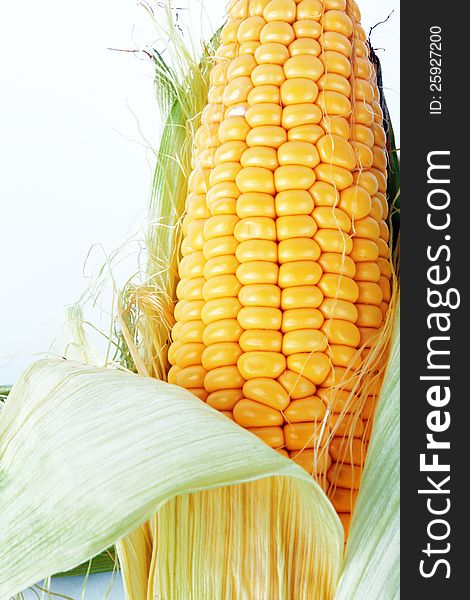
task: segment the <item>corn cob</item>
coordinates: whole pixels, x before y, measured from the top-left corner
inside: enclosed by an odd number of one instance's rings
[[[358,383],[347,374],[360,368],[385,320],[391,296],[391,267],[389,262],[386,143],[379,94],[358,7],[353,0],[236,0],[231,3],[211,76],[208,102],[195,138],[193,168],[189,181],[175,312],[168,380],[185,388],[308,470],[325,487],[347,531],[363,468],[380,378],[369,385],[366,401]]]

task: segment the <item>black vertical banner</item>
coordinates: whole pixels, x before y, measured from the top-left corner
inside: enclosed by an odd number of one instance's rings
[[[455,5],[436,0],[402,3],[402,44],[401,199],[402,381],[401,420],[402,517],[401,540],[402,573],[401,598],[453,599],[470,597],[468,589],[470,529],[470,304],[468,298],[470,271],[470,121],[468,84],[469,76],[470,36],[465,15],[458,16]]]

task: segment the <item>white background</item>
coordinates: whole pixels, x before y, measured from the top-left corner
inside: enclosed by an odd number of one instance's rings
[[[60,332],[66,306],[76,301],[89,283],[93,268],[128,238],[139,234],[144,222],[152,175],[153,149],[157,146],[160,124],[154,96],[152,66],[140,55],[107,49],[139,49],[155,43],[162,49],[162,42],[145,10],[134,0],[82,0],[78,4],[55,0],[2,3],[0,15],[0,54],[2,58],[0,108],[0,214],[2,249],[0,261],[0,385],[13,383],[25,366],[50,347],[52,341]],[[399,117],[399,0],[359,0],[365,31],[395,10],[389,21],[373,31],[372,40],[382,61],[387,98],[397,130]],[[200,39],[202,21],[205,35],[223,22],[224,0],[204,0],[204,10],[198,0],[175,0],[173,5],[183,8],[182,14],[192,23],[194,39]],[[118,279],[131,274],[136,265],[137,246],[130,244],[124,260],[114,268]],[[85,598],[103,598],[104,590],[89,585]],[[80,598],[80,584],[72,589],[61,583],[60,590]],[[90,316],[96,322],[107,320],[97,308]],[[91,256],[84,262],[91,247]]]

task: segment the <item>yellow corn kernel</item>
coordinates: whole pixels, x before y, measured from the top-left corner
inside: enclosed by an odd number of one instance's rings
[[[291,238],[280,242],[278,246],[278,260],[281,265],[285,263],[300,261],[317,261],[322,251],[316,241],[309,238]]]
[[[236,405],[233,410],[234,420],[240,425],[247,428],[254,427],[279,426],[283,424],[283,415],[277,410],[252,400],[242,399]]]
[[[250,128],[244,117],[231,117],[224,120],[220,125],[218,134],[220,142],[222,143],[230,141],[245,141],[250,130]]]
[[[282,332],[285,333],[301,329],[320,329],[324,320],[322,313],[318,310],[313,308],[301,308],[288,310],[283,312],[282,327]]]
[[[241,243],[237,246],[235,251],[236,257],[240,263],[245,263],[250,261],[263,260],[270,262],[277,262],[277,245],[274,241],[266,240],[248,240]]]
[[[380,238],[387,242],[389,241],[390,232],[387,224],[385,221],[381,220],[378,225],[379,225],[379,232]]]
[[[325,475],[329,469],[332,462],[328,452],[324,448],[319,452],[309,449],[302,449],[300,450],[290,452],[290,458],[309,473],[314,476],[317,475]]]
[[[199,252],[195,252],[187,256],[183,257],[179,265],[179,275],[181,278],[188,277],[199,277],[203,275],[204,263],[205,263],[202,252],[200,250]]]
[[[283,127],[273,126],[260,126],[251,129],[246,137],[246,141],[249,147],[262,146],[266,146],[274,148],[278,148],[287,141],[287,135],[285,130]]]
[[[274,197],[271,195],[259,193],[247,193],[239,196],[236,203],[236,211],[239,218],[252,217],[261,217],[274,218],[276,214]]]
[[[208,405],[218,410],[225,411],[231,411],[238,401],[244,398],[243,391],[240,389],[227,389],[215,391],[209,394],[206,401]]]
[[[218,390],[242,388],[244,383],[244,380],[237,366],[223,366],[211,370],[206,373],[204,380],[204,388],[210,393]]]
[[[241,285],[235,275],[220,275],[222,276],[217,276],[210,279],[205,282],[202,289],[203,299],[207,302],[216,299],[231,297],[236,297],[241,288]]]
[[[247,217],[240,220],[235,227],[234,235],[238,242],[251,241],[255,239],[264,240],[276,240],[276,225],[274,220],[266,217]]]
[[[252,55],[248,54],[244,54],[237,57],[227,66],[226,73],[226,78],[229,82],[239,77],[250,77],[251,73],[256,66],[256,60]],[[221,81],[221,85],[226,85],[227,81]]]
[[[282,427],[270,426],[272,427],[266,427],[248,428],[248,432],[249,431],[258,437],[264,442],[268,445],[273,448],[279,448],[284,446],[284,435]]]
[[[280,93],[281,91],[281,100],[284,105],[292,105],[308,103],[313,103],[317,99],[318,93],[318,87],[312,79],[302,78],[293,78],[285,81],[281,86]]]
[[[202,252],[206,260],[227,254],[234,254],[238,244],[237,240],[231,235],[227,235],[223,237],[214,238],[205,242]]]
[[[205,305],[203,300],[190,301],[184,300],[177,303],[175,309],[174,317],[177,322],[185,322],[195,320],[200,320],[201,318],[202,307]]]
[[[329,344],[326,351],[334,367],[341,367],[353,369],[358,369],[361,365],[361,357],[357,352],[356,347],[338,344]]]
[[[326,115],[341,116],[348,117],[351,113],[351,103],[348,97],[341,93],[334,91],[324,90],[319,92],[317,102],[318,105]]]
[[[201,365],[201,360],[204,349],[204,345],[201,343],[186,343],[182,344],[178,343],[174,358],[174,363],[181,369],[186,367],[191,366]]]
[[[287,142],[278,148],[278,160],[280,165],[298,165],[306,167],[313,168],[320,162],[320,159],[315,145],[304,142]]]
[[[247,111],[245,117],[250,127],[272,125],[281,126],[282,109],[278,104],[270,103],[259,103],[250,107]]]
[[[305,38],[318,39],[322,32],[322,28],[321,24],[317,22],[310,19],[299,19],[297,16],[297,21],[293,25],[294,31],[297,38]]]
[[[307,124],[294,127],[289,129],[288,134],[288,141],[302,141],[315,144],[322,135],[324,135],[324,130],[320,126],[312,124]]]
[[[253,87],[252,79],[248,77],[238,77],[226,85],[223,95],[223,104],[228,107],[246,101],[249,93]]]
[[[337,319],[327,319],[322,326],[322,330],[327,337],[330,343],[348,346],[357,347],[360,341],[360,334],[358,329],[355,324],[354,324],[349,321],[345,321]]]
[[[320,423],[315,423],[296,423],[288,424],[284,426],[285,443],[288,450],[302,450],[308,448],[312,448],[320,446],[324,442],[326,435],[325,430]]]
[[[358,302],[366,304],[373,304],[379,306],[383,300],[383,293],[381,287],[377,283],[369,282],[358,282],[359,295],[358,296]]]
[[[334,252],[323,252],[320,256],[318,260],[319,263],[325,273],[335,273],[341,275],[346,275],[347,277],[354,278],[356,270],[356,265],[350,256],[348,256],[342,253]]]
[[[323,383],[327,377],[331,367],[330,361],[326,354],[322,352],[316,352],[312,353],[293,354],[287,358],[287,365],[289,369],[307,378],[316,385],[319,385]]]
[[[361,262],[365,262],[376,261],[379,255],[378,240],[372,240],[363,238],[353,237],[353,249],[351,253],[351,258],[357,263]]]
[[[384,148],[386,145],[386,136],[382,125],[375,123],[372,126],[372,130],[374,138],[374,144],[379,147]]]
[[[359,220],[369,215],[371,208],[371,199],[370,195],[366,189],[358,185],[352,185],[341,191],[339,207],[347,213],[353,221]]]
[[[322,42],[324,51],[333,51],[342,54],[349,59],[352,53],[352,47],[351,43],[348,38],[344,35],[338,32],[334,31],[325,31],[322,35],[320,41]]]
[[[300,329],[288,332],[284,334],[282,348],[282,353],[286,356],[302,353],[317,352],[322,352],[326,350],[327,346],[327,338],[322,332],[315,329]]]
[[[225,44],[229,44],[233,43],[237,41],[237,32],[242,22],[242,19],[237,19],[232,21],[228,21],[226,25],[223,28],[221,34],[221,43],[225,45]]]
[[[373,155],[371,149],[366,145],[359,142],[354,141],[350,143],[353,146],[356,158],[356,162],[357,166],[360,170],[364,170],[368,169],[372,166],[373,160]]]
[[[365,449],[364,444],[361,439],[355,438],[347,439],[341,436],[333,437],[329,447],[329,452],[334,460],[341,463],[352,464],[359,466],[363,465],[365,461]]]
[[[357,492],[349,489],[340,488],[336,486],[330,498],[332,503],[337,512],[350,513],[352,512],[357,498]]]
[[[239,312],[237,318],[238,322],[243,330],[263,329],[274,330],[280,330],[282,321],[282,313],[280,309],[269,307],[243,307]]]
[[[276,191],[281,192],[287,190],[299,189],[307,190],[312,186],[316,179],[315,173],[312,168],[301,165],[284,165],[275,170],[274,175],[274,182]]]
[[[306,54],[302,55],[293,56],[286,61],[283,68],[285,76],[288,79],[302,78],[309,79],[316,81],[324,74],[324,65],[320,59],[310,54]]]
[[[356,274],[353,278],[357,281],[365,281],[378,282],[381,275],[380,268],[376,262],[372,261],[373,262],[360,262],[356,264]]]
[[[359,186],[365,189],[369,194],[369,195],[374,196],[378,191],[378,182],[376,176],[370,171],[363,171],[361,172],[356,172],[354,175],[354,184]]]
[[[310,215],[314,208],[314,203],[312,197],[308,191],[304,190],[291,190],[278,193],[275,198],[275,209],[277,216]]]
[[[241,193],[255,192],[271,194],[275,192],[273,173],[269,169],[265,169],[260,167],[245,167],[239,171],[236,177],[236,184]]]
[[[338,253],[346,255],[350,254],[353,248],[353,242],[349,236],[343,232],[337,229],[319,229],[315,235],[314,238],[324,253]]]
[[[289,51],[284,44],[278,43],[266,43],[260,45],[255,52],[254,58],[256,59],[257,64],[277,64],[282,65],[289,57]]]
[[[253,16],[243,20],[240,24],[237,29],[237,41],[240,43],[251,41],[258,41],[260,38],[260,33],[267,22],[261,17],[257,16]]]
[[[354,230],[355,234],[360,238],[375,240],[379,238],[381,233],[379,223],[370,216],[361,219],[354,222]]]
[[[297,127],[305,125],[314,125],[319,123],[322,118],[322,111],[317,105],[310,103],[306,104],[293,104],[289,106],[285,106],[282,113],[282,125],[285,129],[290,130]],[[322,130],[322,135],[324,135],[324,131]]]
[[[256,66],[251,75],[251,80],[254,86],[269,85],[273,85],[280,86],[285,80],[285,74],[282,66],[273,64],[270,65],[266,64]]]
[[[256,87],[250,91],[249,95],[247,100],[249,105],[252,106],[261,103],[268,103],[279,104],[280,100],[280,91],[278,87],[273,85],[264,85]]]
[[[358,101],[364,101],[370,104],[373,100],[374,96],[373,88],[370,82],[364,79],[356,78],[354,84],[355,99]]]
[[[206,325],[203,333],[202,342],[207,346],[221,342],[238,342],[238,341],[243,330],[242,328],[236,319],[228,319],[224,320],[219,320]]]
[[[353,110],[353,121],[356,123],[362,124],[366,126],[372,126],[374,119],[374,115],[372,111],[372,107],[368,103],[360,102],[355,104]]]
[[[391,285],[390,280],[384,277],[380,277],[378,283],[381,288],[383,296],[383,301],[386,303],[390,302],[391,296]]]
[[[205,282],[204,278],[196,278],[192,279],[188,278],[184,278],[178,283],[176,291],[177,298],[180,300],[203,300],[202,289]]]
[[[344,138],[345,140],[349,140],[350,136],[350,125],[348,119],[342,116],[334,115],[329,115],[325,114],[322,119],[320,123],[321,126],[327,134],[332,134],[337,135]]]
[[[318,229],[315,221],[312,217],[305,215],[292,215],[290,216],[280,216],[276,221],[277,239],[280,241],[292,238],[312,238]]]
[[[357,304],[358,316],[357,325],[361,327],[374,327],[378,328],[382,325],[383,317],[382,312],[380,308],[374,305],[367,305]]]
[[[321,54],[321,47],[317,40],[310,37],[299,37],[297,38],[289,47],[290,56],[294,57],[301,55],[309,55],[317,57]],[[323,64],[322,67],[323,70]]]
[[[322,276],[323,272],[318,263],[314,261],[297,261],[295,262],[285,263],[280,266],[279,273],[278,284],[281,289],[303,285],[316,285]]]
[[[204,382],[205,376],[207,372],[201,365],[194,365],[183,368],[180,368],[176,374],[175,382],[178,386],[187,388],[199,388],[204,387]]]
[[[326,73],[336,73],[346,78],[349,78],[351,74],[351,63],[349,59],[343,54],[339,52],[330,50],[325,50],[320,57],[324,65],[324,69]]]
[[[205,240],[213,239],[219,237],[228,236],[233,235],[235,227],[239,219],[236,215],[219,215],[210,217],[206,220],[203,229],[203,233]],[[203,256],[201,251],[201,257]]]
[[[345,212],[338,208],[332,207],[318,207],[313,210],[312,215],[316,222],[319,228],[325,228],[330,229],[337,228],[347,233],[351,230],[351,221],[349,217]]]
[[[319,421],[323,419],[326,413],[326,406],[320,398],[316,396],[311,396],[300,399],[291,401],[287,408],[285,409],[284,413],[286,420],[290,423],[306,422]]]
[[[250,285],[244,285],[240,290],[238,297],[240,302],[243,306],[272,307],[276,308],[280,307],[281,297],[281,292],[278,285],[266,284],[252,284]]]
[[[310,307],[313,308],[320,306],[323,300],[323,293],[318,286],[300,286],[289,288],[282,290],[281,299],[281,308],[285,310]]]
[[[235,297],[227,297],[223,298],[219,298],[205,302],[205,303],[201,311],[201,319],[205,325],[207,325],[216,321],[224,319],[235,319],[241,307],[239,300]]]
[[[260,351],[281,352],[282,346],[282,336],[281,332],[273,330],[249,330],[243,332],[239,341],[240,346],[244,352],[255,351]]]
[[[245,397],[278,410],[284,410],[289,404],[289,395],[283,386],[275,380],[267,378],[256,378],[246,381],[243,387],[243,391]]]
[[[360,486],[360,482],[362,474],[362,468],[346,464],[336,463],[329,469],[327,476],[329,481],[337,487],[349,489],[358,490]],[[347,522],[349,522],[350,515],[347,515]]]
[[[337,32],[349,38],[352,34],[353,30],[353,24],[351,20],[347,14],[343,11],[335,10],[328,10],[324,13],[322,21],[323,25],[325,31],[332,31]]]
[[[238,359],[242,353],[240,346],[236,343],[226,343],[222,342],[222,343],[213,344],[205,349],[202,354],[202,366],[208,371],[219,367],[236,365]]]
[[[235,274],[239,263],[236,258],[232,255],[222,255],[211,259],[205,263],[203,275],[207,279],[221,275],[228,275]]]
[[[231,141],[223,144],[215,151],[214,158],[214,163],[219,164],[227,162],[239,162],[241,157],[248,146],[243,142],[239,141]]]
[[[354,303],[357,301],[359,294],[359,284],[352,279],[346,276],[328,273],[324,273],[318,285],[326,298],[335,298]]]
[[[360,124],[355,124],[352,129],[352,140],[356,142],[360,142],[364,144],[369,147],[372,147],[374,144],[374,136],[371,128],[365,126]]]
[[[340,75],[333,73],[328,73],[319,78],[318,85],[320,90],[333,91],[341,94],[349,98],[351,94],[351,87],[347,79]]]
[[[261,351],[245,352],[239,359],[237,365],[242,377],[246,380],[265,377],[275,379],[286,369],[286,359],[284,355],[279,353]]]
[[[295,34],[291,25],[284,21],[273,21],[266,24],[261,31],[259,40],[262,44],[267,43],[280,43],[288,46],[295,38]]]
[[[321,163],[314,168],[317,179],[326,183],[333,185],[337,190],[341,191],[351,186],[353,182],[353,177],[351,171],[335,165]]]
[[[358,312],[355,304],[349,301],[333,298],[325,298],[319,308],[319,309],[326,319],[338,319],[355,323],[358,317]]]
[[[292,401],[295,400],[312,396],[316,391],[316,386],[308,379],[290,370],[286,370],[277,380],[282,386]],[[283,410],[288,406],[289,400],[284,407],[279,410]]]
[[[236,198],[220,198],[210,203],[210,212],[213,216],[220,215],[233,215],[236,211]]]
[[[236,275],[241,284],[245,285],[256,284],[277,284],[278,274],[279,269],[277,265],[273,263],[265,261],[253,261],[241,264],[237,268]]]
[[[290,23],[294,23],[296,16],[296,3],[292,0],[271,0],[266,6],[263,12],[263,16],[266,21],[284,21]]]
[[[301,0],[297,5],[297,20],[318,20],[322,17],[323,13],[323,6],[321,0]]]

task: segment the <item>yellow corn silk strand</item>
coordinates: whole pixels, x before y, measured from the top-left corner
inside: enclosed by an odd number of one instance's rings
[[[379,336],[391,299],[391,270],[389,251],[386,139],[376,80],[356,2],[349,0],[239,0],[231,4],[211,78],[209,100],[195,139],[194,160],[184,221],[178,284],[168,380],[186,388],[313,474],[330,497],[347,531],[366,455],[375,403],[381,382],[377,364],[362,378],[358,374]]]

